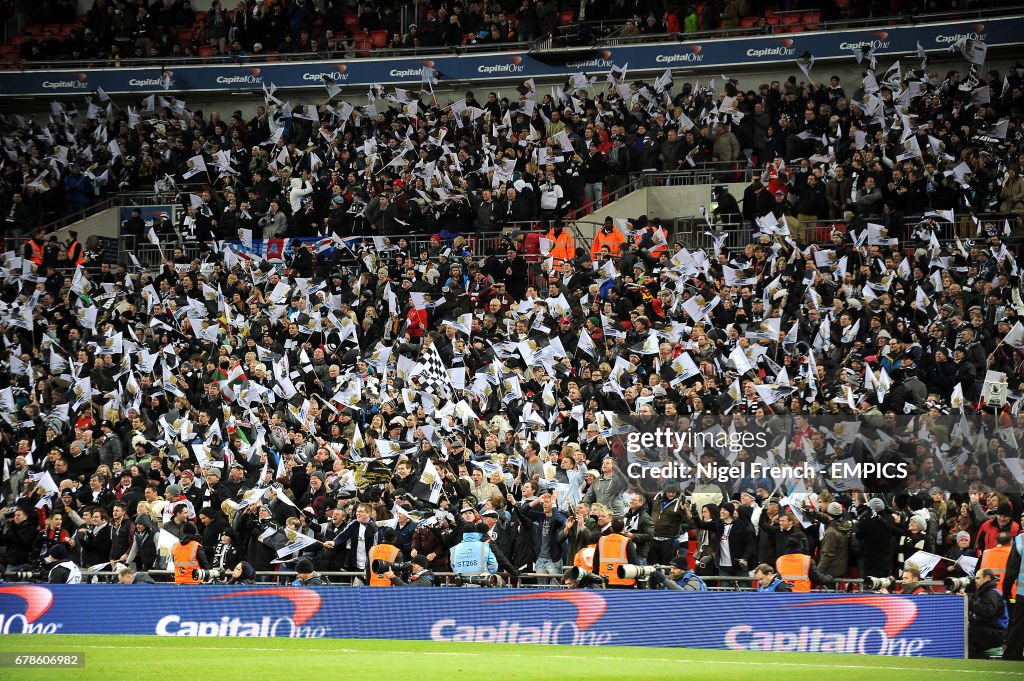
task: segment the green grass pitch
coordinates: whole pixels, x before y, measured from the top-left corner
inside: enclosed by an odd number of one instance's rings
[[[540,679],[632,680],[695,679],[702,681],[767,678],[819,681],[834,673],[852,679],[912,681],[916,679],[971,681],[1024,678],[1024,664],[996,661],[974,661],[817,654],[715,651],[683,648],[582,647],[422,642],[418,641],[195,638],[163,638],[151,636],[0,635],[0,652],[85,653],[84,669],[0,669],[0,680],[131,681],[150,678],[225,681],[298,681],[309,678],[356,680],[412,679],[416,681],[508,681]]]

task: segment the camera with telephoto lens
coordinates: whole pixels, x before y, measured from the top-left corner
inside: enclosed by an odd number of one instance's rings
[[[974,586],[973,578],[964,576],[966,577],[947,577],[944,581],[944,587],[948,593],[964,593],[970,591]]]
[[[208,570],[200,569],[194,569],[192,572],[192,578],[194,581],[205,582],[210,582],[221,577],[223,573],[220,569],[213,568]]]
[[[645,566],[625,564],[617,566],[616,574],[619,579],[643,579],[648,578],[658,570],[655,566]]]
[[[882,589],[891,590],[896,584],[898,581],[891,577],[880,578],[876,577],[864,577],[864,586],[871,590],[877,591]]]
[[[390,562],[379,559],[373,559],[371,563],[371,569],[372,573],[380,575],[387,573],[389,570],[398,575],[406,575],[411,573],[413,563],[408,561],[404,562]]]
[[[469,575],[463,574],[456,574],[454,577],[454,585],[460,587],[465,586],[488,587],[496,587],[501,585],[501,577],[496,574],[486,574],[482,575],[476,574]]]
[[[33,562],[31,571],[23,571],[5,574],[5,579],[11,581],[34,582],[47,582],[49,579],[49,572],[53,565],[48,565],[41,559]]]
[[[604,585],[608,578],[594,573],[578,566],[573,566],[566,572],[566,578],[571,581],[578,583],[581,588],[594,587],[599,587]]]

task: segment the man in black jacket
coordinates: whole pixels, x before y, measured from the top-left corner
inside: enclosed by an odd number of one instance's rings
[[[644,565],[649,564],[648,560],[654,536],[654,523],[646,508],[646,501],[642,495],[636,494],[631,497],[630,504],[624,519],[625,529],[624,535],[631,538],[636,543],[639,564]]]
[[[988,567],[979,571],[975,576],[976,591],[969,604],[968,625],[968,645],[970,658],[987,658],[985,651],[1002,646],[1006,638],[1008,619],[1007,608],[1002,596],[997,588],[998,580],[994,571]]]
[[[880,498],[876,497],[869,500],[868,505],[862,511],[857,523],[856,536],[861,543],[863,560],[861,575],[867,577],[890,577],[893,569],[893,558],[894,538],[900,533],[891,517],[891,512],[887,511],[884,501]]]

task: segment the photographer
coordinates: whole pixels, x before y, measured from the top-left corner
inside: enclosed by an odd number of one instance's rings
[[[203,583],[202,575],[197,575],[197,570],[209,570],[211,565],[202,547],[196,526],[191,522],[186,522],[182,528],[183,536],[172,548],[171,555],[174,566],[174,581],[176,585],[193,584],[199,584]]]
[[[430,587],[435,586],[435,578],[433,573],[428,567],[428,561],[426,556],[418,555],[411,559],[411,575],[407,581],[395,574],[393,570],[390,569],[383,575],[390,580],[393,586]]]
[[[915,565],[911,563],[906,565],[902,573],[902,579],[900,583],[894,584],[892,592],[886,586],[877,591],[883,594],[894,593],[898,593],[906,595],[916,595],[932,593],[930,589],[921,585],[921,569]]]
[[[672,559],[669,576],[659,571],[651,575],[649,579],[649,587],[654,588],[662,588],[667,590],[684,591],[707,591],[706,583],[694,572],[690,570],[685,556],[678,556]]]
[[[757,592],[792,592],[793,588],[791,584],[782,580],[776,573],[774,568],[767,564],[760,564],[755,568],[754,575],[758,583]]]
[[[315,572],[312,561],[307,558],[303,558],[298,560],[295,566],[296,578],[291,582],[291,586],[323,586],[324,583],[321,577]]]
[[[137,571],[132,567],[128,566],[120,569],[117,573],[118,583],[123,585],[140,584],[155,584],[153,579],[146,571]]]
[[[367,555],[366,574],[367,584],[372,587],[391,586],[391,582],[383,573],[379,574],[373,571],[372,566],[374,561],[378,560],[388,563],[394,563],[402,560],[402,553],[394,544],[397,539],[397,534],[393,528],[386,528],[382,534],[382,541],[371,548]]]
[[[63,544],[55,544],[48,553],[44,561],[47,566],[53,566],[49,571],[47,581],[51,584],[80,584],[82,580],[80,569],[69,557],[68,548]]]
[[[998,580],[993,569],[985,568],[975,575],[975,592],[969,603],[968,622],[968,639],[969,657],[973,659],[986,658],[985,651],[1002,646],[1006,638],[1008,622],[1008,612],[1004,600],[997,587]]]

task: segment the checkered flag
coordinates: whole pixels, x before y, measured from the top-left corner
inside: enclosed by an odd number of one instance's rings
[[[413,375],[418,379],[420,389],[441,399],[448,400],[454,400],[455,390],[443,361],[435,345],[433,343],[423,352],[421,361]]]

